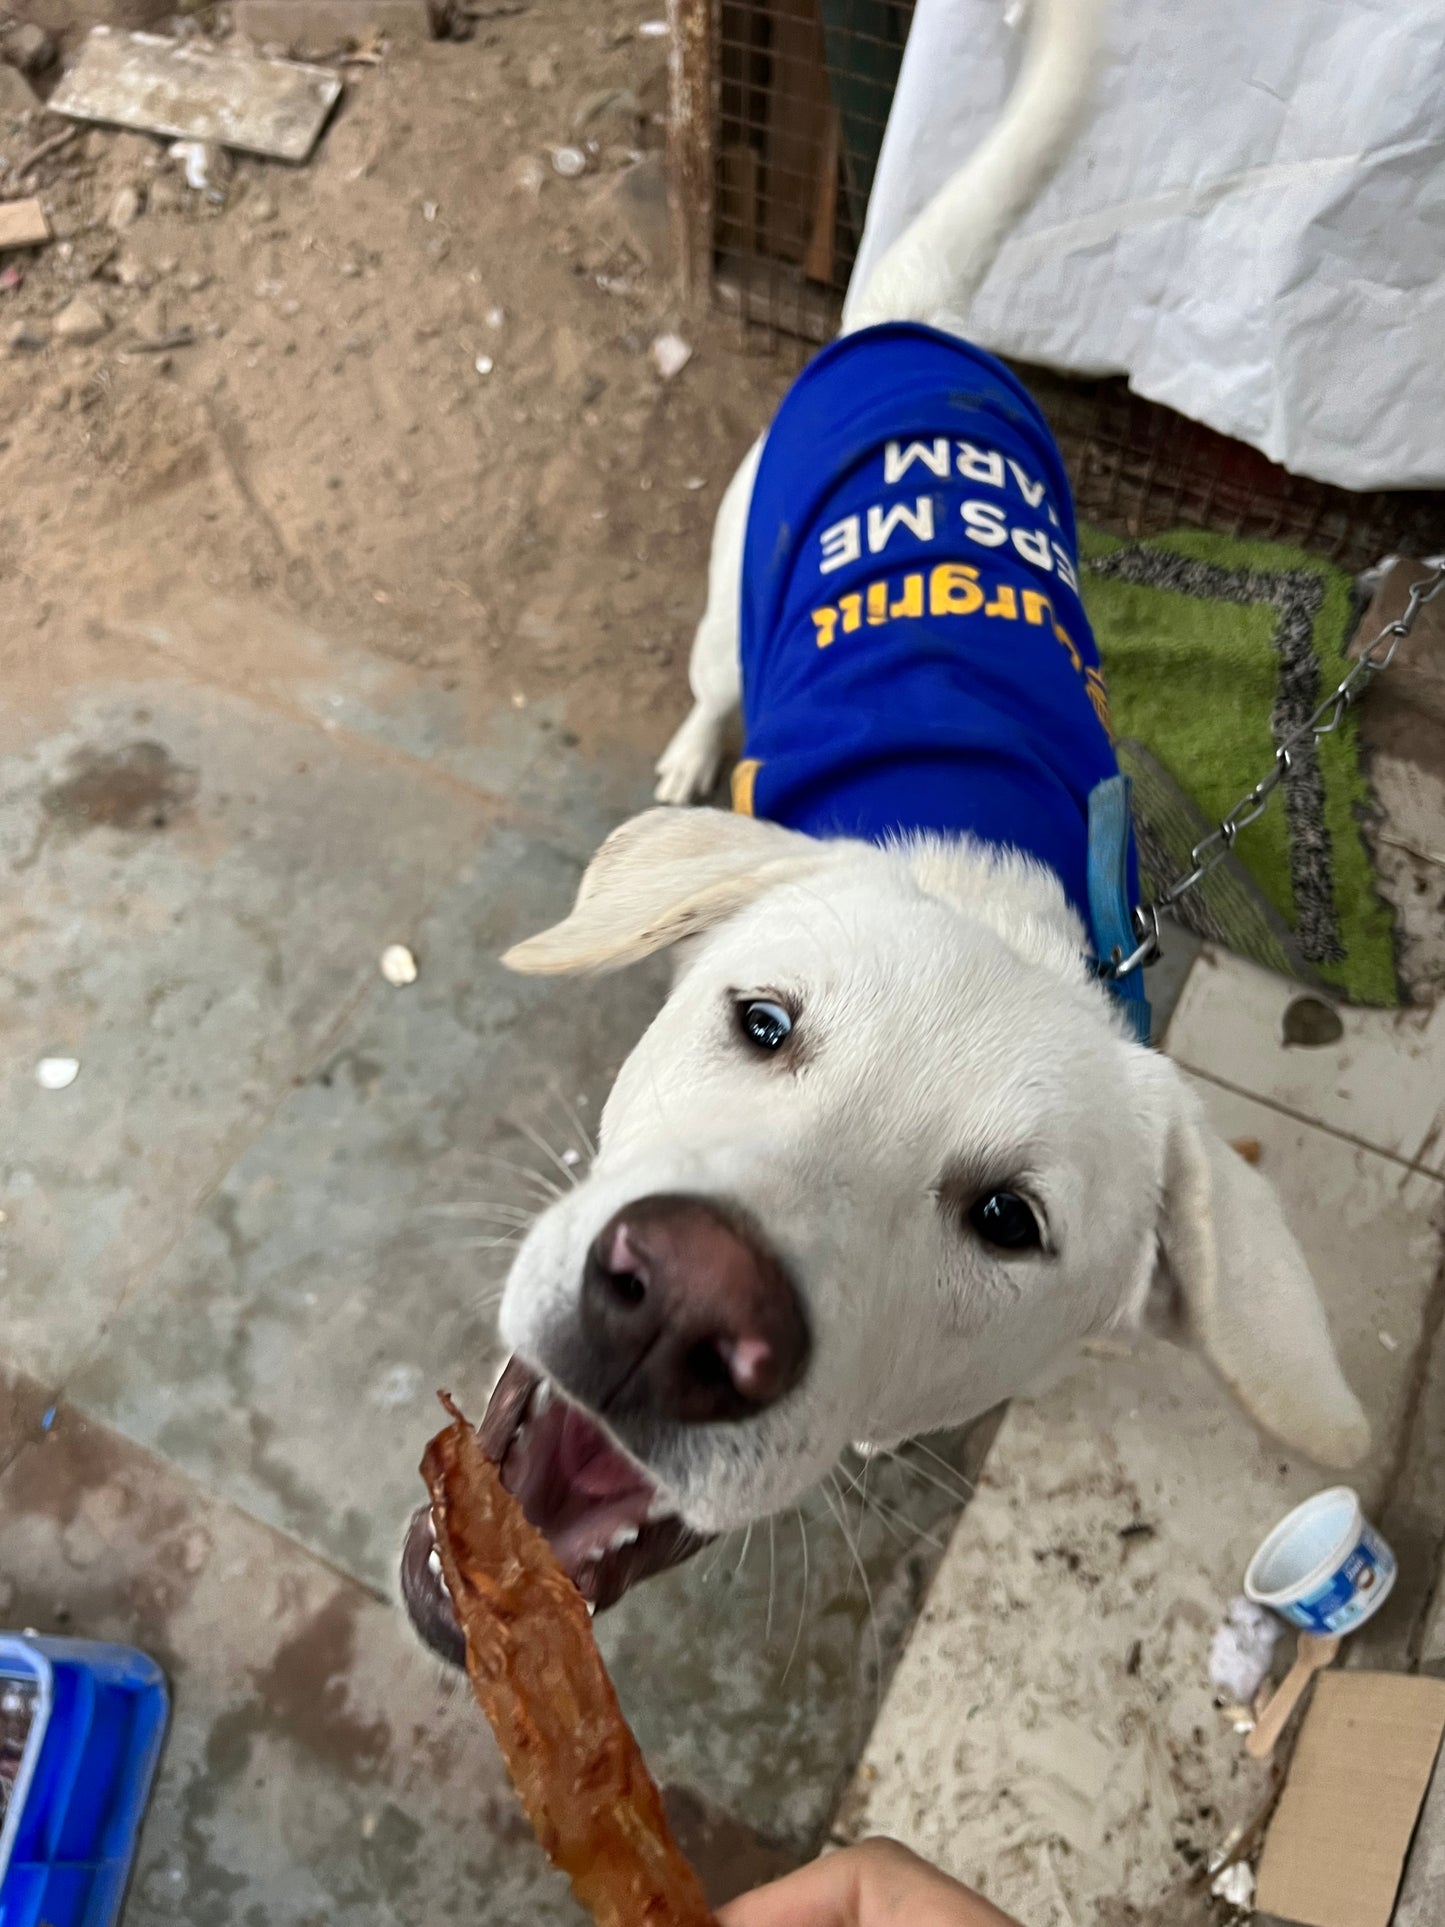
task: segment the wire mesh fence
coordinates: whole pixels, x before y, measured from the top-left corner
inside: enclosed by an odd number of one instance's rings
[[[693,115],[707,119],[692,180],[683,180],[684,219],[713,302],[737,316],[745,345],[801,367],[812,347],[833,337],[856,256],[915,0],[672,0],[676,17],[692,20],[677,81]],[[1445,494],[1433,492],[1354,493],[1291,475],[1252,449],[1130,393],[1123,379],[1082,381],[1021,368],[1060,440],[1082,518],[1120,534],[1140,536],[1179,526],[1292,542],[1355,568],[1393,551],[1423,554],[1445,551]]]
[[[1291,474],[1250,447],[1132,393],[1122,378],[1084,381],[1020,365],[1017,369],[1048,418],[1066,461],[1079,518],[1122,536],[1143,537],[1179,528],[1194,528],[1240,537],[1290,543],[1359,570],[1394,552],[1422,556],[1445,551],[1445,493],[1433,491],[1380,491],[1358,493]]]
[[[855,259],[912,13],[914,0],[717,0],[717,127],[714,186],[715,234],[719,291],[752,325],[806,340],[826,339],[835,330],[844,290]]]

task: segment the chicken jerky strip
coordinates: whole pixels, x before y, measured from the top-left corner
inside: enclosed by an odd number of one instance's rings
[[[420,1469],[430,1491],[437,1548],[455,1611],[465,1634],[468,1673],[538,1838],[600,1927],[714,1927],[700,1882],[671,1836],[660,1795],[622,1712],[596,1643],[584,1601],[487,1457],[472,1427],[444,1395],[455,1421],[429,1443]]]

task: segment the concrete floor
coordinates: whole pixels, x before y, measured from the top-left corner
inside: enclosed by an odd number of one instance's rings
[[[56,643],[72,672],[0,718],[0,856],[10,876],[1,1059],[8,1122],[0,1157],[0,1621],[132,1640],[163,1660],[175,1688],[174,1722],[126,1920],[217,1927],[576,1920],[519,1817],[478,1713],[405,1634],[389,1588],[439,1383],[479,1407],[493,1364],[490,1314],[507,1255],[460,1206],[528,1195],[513,1166],[550,1167],[537,1141],[578,1150],[616,1064],[654,1005],[659,979],[645,971],[581,986],[507,977],[495,955],[568,901],[588,851],[648,790],[641,756],[586,762],[543,707],[473,715],[427,683],[259,608],[206,605]],[[600,1625],[620,1693],[718,1898],[813,1852],[830,1833],[886,1824],[982,1879],[1034,1927],[1181,1919],[1196,1859],[1259,1794],[1203,1688],[1202,1649],[1249,1545],[1314,1475],[1267,1450],[1192,1361],[1093,1359],[1008,1415],[973,1507],[929,1458],[869,1475],[891,1523],[866,1522],[859,1539],[874,1611],[825,1508],[647,1585]],[[1284,987],[1230,962],[1178,944],[1153,989],[1161,1023],[1184,988],[1169,1040],[1230,1135],[1255,1135],[1311,1253],[1380,1438],[1365,1481],[1405,1559],[1408,1580],[1369,1650],[1445,1668],[1445,1609],[1434,1595],[1442,1515],[1439,1243],[1445,1166],[1437,1115],[1445,1061],[1439,1009],[1348,1019],[1340,1045],[1309,1054],[1277,1048]],[[1377,780],[1395,798],[1406,942],[1424,996],[1438,988],[1445,809],[1410,756],[1394,753]],[[421,978],[396,991],[376,966],[388,942],[412,946]],[[989,1432],[932,1443],[963,1474],[979,1473]],[[80,1060],[69,1089],[42,1090],[34,1066],[48,1053]]]
[[[1291,1504],[1336,1480],[1264,1442],[1196,1357],[1151,1344],[1128,1356],[1093,1356],[1007,1413],[976,1498],[959,1524],[835,1825],[839,1839],[889,1830],[980,1887],[1031,1927],[1183,1927],[1235,1917],[1208,1893],[1207,1858],[1241,1828],[1256,1850],[1289,1750],[1270,1769],[1254,1765],[1207,1681],[1209,1640],[1256,1544]],[[1399,1555],[1400,1577],[1391,1600],[1347,1645],[1344,1664],[1445,1675],[1445,1001],[1445,609],[1434,607],[1359,716],[1379,817],[1366,828],[1397,923],[1406,1009],[1343,1013],[1338,1039],[1306,1049],[1284,1042],[1292,987],[1230,957],[1207,952],[1194,961],[1163,1040],[1227,1138],[1252,1138],[1312,1265],[1346,1369],[1372,1420],[1373,1452],[1350,1477]],[[1431,1927],[1445,1917],[1445,1765],[1428,1798],[1395,1914],[1396,1927]],[[1387,588],[1367,632],[1399,610],[1399,588]]]
[[[175,1687],[175,1718],[126,1919],[207,1927],[573,1920],[571,1906],[519,1819],[478,1711],[413,1646],[390,1599],[395,1559],[441,1384],[480,1410],[494,1364],[492,1312],[507,1256],[468,1205],[530,1196],[514,1166],[552,1169],[538,1142],[583,1151],[587,1121],[659,993],[647,970],[582,986],[508,977],[494,961],[506,944],[558,915],[595,843],[649,791],[643,759],[587,763],[542,709],[468,716],[434,688],[255,607],[205,607],[86,637],[87,670],[3,716],[0,854],[9,878],[0,1055],[8,1123],[0,1153],[0,1623],[128,1639],[160,1657]],[[813,1852],[821,1840],[963,1496],[924,1459],[869,1478],[895,1524],[859,1532],[876,1624],[846,1544],[823,1506],[648,1585],[601,1625],[624,1703],[720,1895]],[[393,990],[377,959],[396,940],[417,953],[420,980]],[[35,1066],[47,1054],[80,1060],[69,1089],[41,1089]],[[980,1445],[942,1442],[951,1461],[976,1471]]]
[[[1256,1544],[1293,1504],[1337,1480],[1265,1441],[1196,1356],[1148,1344],[1129,1357],[1097,1355],[1009,1411],[892,1687],[841,1818],[842,1835],[891,1831],[977,1884],[1031,1927],[1185,1920],[1208,1899],[1196,1876],[1227,1835],[1268,1811],[1276,1782],[1270,1768],[1249,1762],[1207,1679],[1209,1640]],[[1445,1512],[1419,1485],[1445,1462],[1438,1411],[1420,1401],[1422,1374],[1445,1363],[1439,1323],[1445,1306],[1445,1159],[1438,1132],[1445,1078],[1445,1012],[1349,1013],[1338,1045],[1300,1052],[1279,1043],[1291,987],[1235,960],[1206,953],[1190,975],[1166,1045],[1190,1069],[1216,1127],[1230,1139],[1252,1138],[1309,1258],[1349,1378],[1370,1413],[1375,1441],[1368,1461],[1348,1475],[1400,1554],[1402,1580],[1381,1615],[1350,1642],[1350,1663],[1392,1667],[1415,1663],[1438,1586]],[[939,1715],[942,1681],[952,1682],[952,1712]]]

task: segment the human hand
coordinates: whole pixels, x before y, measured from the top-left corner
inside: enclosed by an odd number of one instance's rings
[[[906,1848],[888,1839],[870,1839],[852,1848],[826,1856],[788,1876],[731,1903],[719,1913],[720,1927],[1020,1927],[981,1897],[946,1876]]]

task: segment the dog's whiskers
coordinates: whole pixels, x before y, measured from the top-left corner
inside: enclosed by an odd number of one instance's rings
[[[869,1464],[866,1460],[856,1481],[849,1481],[856,1485],[860,1500],[860,1519],[865,1516],[868,1509],[868,1496],[867,1485],[869,1469]]]
[[[879,1522],[897,1543],[905,1543],[889,1525],[882,1509],[867,1490],[867,1476],[871,1461],[865,1459],[858,1474],[853,1474],[846,1465],[846,1453],[839,1460],[834,1469],[835,1476],[840,1474],[849,1492],[856,1493],[860,1501],[860,1520],[871,1512],[878,1518]]]
[[[802,1543],[803,1576],[798,1621],[793,1643],[782,1676],[782,1683],[786,1682],[801,1641],[805,1622],[809,1583],[809,1553],[806,1526],[801,1508],[794,1508],[794,1515],[797,1519]]]
[[[491,1164],[529,1182],[538,1189],[551,1201],[565,1195],[563,1188],[555,1179],[531,1166],[506,1158],[494,1153],[476,1153],[479,1162]]]
[[[775,1518],[771,1513],[768,1518],[769,1544],[769,1580],[766,1610],[765,1633],[765,1646],[770,1647],[772,1633],[776,1571],[775,1544]]]
[[[970,1498],[976,1494],[976,1485],[939,1453],[928,1445],[924,1439],[916,1438],[908,1442],[908,1449],[922,1453],[933,1461],[952,1477],[956,1479]]]
[[[418,1207],[418,1215],[426,1217],[448,1217],[463,1218],[503,1214],[518,1217],[526,1216],[530,1222],[542,1207],[533,1207],[502,1201],[477,1200],[468,1202],[457,1201],[427,1205]]]
[[[494,1226],[526,1230],[536,1221],[539,1210],[506,1204],[478,1202],[474,1204],[435,1208],[424,1215],[460,1222],[489,1222]]]
[[[911,1537],[898,1530],[891,1521],[892,1517],[880,1503],[865,1496],[863,1502],[864,1510],[876,1518],[880,1526],[894,1543],[907,1550],[919,1536],[926,1536],[914,1531]]]
[[[710,1583],[719,1564],[723,1553],[734,1536],[733,1532],[726,1532],[715,1539],[705,1558],[700,1562],[699,1569],[700,1575],[704,1583]]]
[[[838,1525],[852,1557],[852,1564],[856,1568],[858,1561],[857,1551],[846,1524],[846,1512],[840,1516],[839,1505],[834,1503],[827,1489],[830,1485],[841,1501],[841,1490],[838,1485],[835,1471],[831,1470],[825,1475],[825,1482],[820,1482],[818,1492],[834,1523]],[[847,1576],[843,1598],[846,1604],[851,1598],[852,1571]]]
[[[906,1546],[920,1539],[941,1553],[944,1549],[944,1543],[908,1515],[887,1504],[874,1493],[869,1493],[858,1485],[857,1481],[849,1479],[850,1488],[859,1491],[861,1501],[865,1507],[876,1515],[883,1526],[898,1543]],[[909,1533],[909,1539],[903,1538],[888,1525],[889,1520],[895,1521]],[[844,1476],[848,1476],[845,1467]]]
[[[878,1448],[878,1454],[926,1485],[942,1494],[956,1506],[966,1506],[974,1494],[974,1487],[960,1474],[956,1474],[961,1483],[958,1487],[953,1485],[905,1455],[907,1449]],[[946,1461],[939,1459],[939,1463],[952,1472]]]
[[[460,1239],[445,1245],[439,1245],[432,1247],[445,1252],[480,1250],[514,1249],[521,1243],[525,1235],[525,1228],[519,1228],[495,1235],[481,1236]]]
[[[742,1545],[738,1560],[734,1570],[734,1581],[741,1575],[746,1560],[753,1529],[753,1522],[749,1522],[743,1537]]]
[[[517,1120],[517,1127],[550,1162],[569,1186],[575,1188],[580,1182],[580,1176],[574,1165],[568,1164],[564,1156],[537,1130],[524,1120]],[[557,1196],[566,1195],[560,1188]]]
[[[845,1502],[834,1471],[829,1471],[825,1484],[819,1486],[820,1493],[837,1523],[862,1584],[874,1649],[875,1669],[875,1718],[880,1710],[884,1667],[882,1641],[871,1584],[858,1542],[849,1530]],[[837,1496],[836,1508],[828,1490],[830,1484]]]
[[[551,1084],[548,1091],[555,1099],[570,1130],[575,1133],[578,1140],[577,1148],[582,1158],[589,1163],[595,1159],[597,1152],[596,1143],[581,1116],[576,1104],[570,1100],[559,1084]]]

